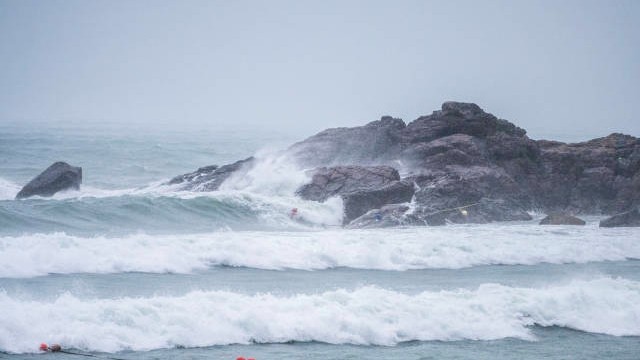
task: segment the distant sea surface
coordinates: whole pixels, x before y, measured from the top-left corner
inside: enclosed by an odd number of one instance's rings
[[[542,213],[529,222],[365,230],[341,229],[342,205],[337,198],[322,204],[298,199],[293,191],[309,177],[303,170],[294,167],[276,151],[298,139],[283,135],[246,131],[124,129],[105,127],[63,128],[0,124],[0,359],[80,359],[76,354],[39,354],[39,343],[59,343],[66,351],[101,358],[136,359],[235,359],[240,356],[258,359],[640,359],[640,228],[598,229],[599,217],[587,217],[587,226],[538,226]],[[229,163],[255,154],[259,166],[242,178],[230,178],[218,192],[189,192],[165,184],[172,177],[208,165]],[[84,181],[81,190],[62,192],[50,198],[13,199],[23,185],[58,159],[83,168]],[[291,220],[289,211],[298,207],[299,217]]]

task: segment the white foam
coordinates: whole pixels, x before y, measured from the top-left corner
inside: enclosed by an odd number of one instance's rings
[[[282,153],[264,149],[255,154],[255,161],[251,167],[245,168],[233,174],[221,185],[220,190],[225,191],[233,190],[273,196],[293,196],[298,188],[310,180],[309,175],[302,169],[298,168],[288,156]]]
[[[21,187],[18,185],[8,180],[1,178],[0,179],[0,200],[13,200],[18,192],[20,191]]]
[[[595,225],[583,227],[543,227],[535,224],[515,225],[494,225],[480,225],[364,230],[289,231],[285,232],[252,231],[240,232],[225,231],[200,234],[170,235],[157,236],[137,234],[119,238],[71,236],[63,233],[26,235],[14,237],[0,237],[0,277],[29,277],[57,273],[113,273],[126,271],[190,273],[214,265],[240,266],[264,269],[294,269],[313,270],[342,267],[401,271],[411,269],[446,268],[453,269],[482,265],[495,264],[581,263],[595,261],[614,261],[640,257],[640,228],[598,229]]]
[[[269,294],[248,295],[224,291],[194,292],[175,297],[124,298],[116,299],[81,299],[67,293],[52,301],[24,301],[0,292],[0,308],[4,309],[0,322],[0,350],[16,353],[35,352],[39,342],[60,343],[64,347],[98,351],[143,350],[181,346],[193,347],[255,342],[274,343],[293,341],[316,341],[337,344],[388,345],[415,340],[490,340],[510,337],[535,341],[530,331],[530,325],[559,326],[590,332],[621,336],[640,336],[640,283],[621,279],[602,278],[588,281],[578,281],[541,288],[517,288],[487,283],[474,290],[427,292],[410,295],[373,287],[280,297]]]

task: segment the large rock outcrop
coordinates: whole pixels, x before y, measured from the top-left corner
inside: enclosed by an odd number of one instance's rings
[[[625,211],[640,203],[640,142],[636,137],[620,134],[612,134],[606,137],[579,143],[569,144],[551,141],[539,141],[541,169],[531,184],[532,193],[535,197],[540,208],[552,210],[565,210],[577,213],[598,213],[611,214]]]
[[[33,196],[38,196],[49,197],[60,191],[71,189],[78,190],[82,182],[82,168],[72,166],[64,162],[55,162],[32,180],[21,189],[16,196],[16,200]]]
[[[414,181],[418,188],[415,197],[417,207],[411,216],[416,223],[439,224],[447,222],[480,222],[530,219],[525,210],[537,209],[547,212],[567,211],[572,213],[601,214],[616,213],[640,204],[640,141],[635,137],[619,134],[575,144],[541,140],[535,141],[527,137],[525,130],[485,112],[476,104],[453,102],[445,102],[441,109],[405,125],[400,120],[387,117],[360,127],[345,129],[329,129],[294,145],[289,149],[296,155],[302,154],[299,162],[316,164],[312,160],[333,164],[355,159],[364,160],[367,164],[388,165],[401,169],[408,181]],[[323,149],[321,159],[314,158],[315,150]],[[462,212],[459,208],[474,204]]]
[[[632,136],[619,134],[574,144],[543,140],[536,141],[529,138],[524,130],[483,110],[475,103],[445,102],[440,109],[406,124],[400,119],[387,116],[360,127],[328,129],[291,146],[285,152],[300,168],[315,169],[312,181],[298,189],[298,194],[305,199],[323,201],[332,196],[341,196],[345,205],[345,221],[372,226],[376,224],[416,224],[439,225],[447,223],[475,223],[532,219],[527,210],[537,210],[549,213],[564,212],[575,214],[615,214],[640,206],[640,140]],[[190,190],[215,190],[232,173],[252,164],[248,159],[225,167],[208,167],[172,180]],[[408,201],[413,200],[412,207],[394,206]]]

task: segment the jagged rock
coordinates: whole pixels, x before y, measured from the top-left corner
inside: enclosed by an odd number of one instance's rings
[[[549,212],[565,211],[573,213],[616,213],[640,205],[640,141],[631,135],[615,134],[581,143],[571,144],[543,140],[535,141],[528,138],[524,130],[507,121],[485,112],[473,103],[445,102],[440,110],[404,125],[399,119],[387,118],[362,127],[347,129],[330,129],[293,146],[294,155],[317,159],[320,164],[331,164],[361,160],[369,164],[400,166],[410,179],[432,179],[434,189],[426,190],[418,183],[422,190],[417,193],[418,208],[415,214],[428,213],[447,205],[459,206],[470,199],[497,199],[501,205],[497,207],[488,206],[480,214],[458,219],[472,222],[527,218],[523,210],[534,208]],[[466,176],[465,172],[476,172],[476,168],[493,169],[498,175],[489,176],[490,181],[484,176]],[[466,178],[464,189],[446,183],[446,179]],[[440,214],[437,219],[429,217],[430,221],[440,223],[453,220]],[[489,184],[498,184],[495,190],[490,189]]]
[[[304,185],[297,190],[297,194],[307,200],[323,201],[334,196],[341,196],[344,204],[344,222],[347,223],[372,209],[376,209],[388,204],[409,202],[414,192],[414,188],[412,182],[401,181],[397,170],[387,166],[373,166],[369,167],[359,166],[339,166],[335,167],[316,169],[310,183]]]
[[[584,225],[587,223],[581,219],[571,215],[559,213],[549,214],[538,223],[541,225]]]
[[[413,178],[419,188],[415,195],[415,200],[417,208],[413,216],[429,225],[441,225],[448,221],[455,223],[483,223],[495,221],[531,220],[530,216],[526,211],[529,207],[531,202],[527,195],[516,182],[500,168],[471,166],[472,167],[450,167],[447,172],[421,176]]]
[[[406,124],[401,120],[387,116],[361,127],[328,129],[291,146],[285,153],[303,168],[318,168],[310,183],[298,189],[298,195],[308,200],[323,201],[332,196],[341,196],[345,204],[345,221],[350,221],[374,209],[380,209],[389,204],[405,202],[414,195],[411,214],[404,214],[403,221],[418,224],[470,223],[531,219],[526,210],[535,209],[547,212],[564,212],[578,214],[614,214],[640,206],[640,140],[628,135],[618,134],[574,144],[528,138],[524,130],[483,110],[475,103],[445,102],[440,109]],[[242,164],[219,168],[209,167],[171,180],[193,190],[214,190]],[[416,194],[409,185],[417,184]],[[402,170],[403,180],[394,168]]]
[[[640,212],[638,208],[622,213],[615,215],[601,221],[600,220],[599,227],[636,227],[640,226]]]
[[[400,133],[405,127],[405,123],[401,120],[384,115],[380,120],[372,122],[360,127],[327,129],[305,140],[293,145],[286,151],[304,167],[315,167],[337,165],[360,165],[381,164],[381,158],[389,159],[389,154],[394,154],[398,151],[400,144]]]
[[[230,164],[219,167],[217,165],[213,165],[200,168],[193,172],[177,176],[172,179],[167,183],[170,185],[174,185],[181,184],[181,190],[198,191],[211,191],[218,190],[221,184],[234,173],[242,168],[246,165],[250,165],[255,159],[252,157],[246,159]]]
[[[337,166],[328,168],[324,167],[315,169],[310,183],[304,185],[298,189],[296,193],[304,199],[319,201],[323,202],[330,197],[360,191],[369,191],[379,189],[401,179],[397,170],[388,166],[373,166],[369,167],[361,166]]]
[[[539,207],[553,211],[566,209],[578,213],[614,213],[624,211],[640,204],[640,181],[636,182],[636,177],[640,172],[640,142],[637,138],[621,134],[612,134],[608,136],[580,143],[568,144],[551,141],[537,141],[541,151],[542,168],[531,188]]]
[[[502,132],[514,136],[524,136],[526,132],[505,120],[500,120],[493,115],[485,112],[477,105],[472,103],[452,102],[444,102],[440,111],[435,111],[430,115],[421,117],[410,123],[403,130],[403,137],[405,142],[412,143],[427,142],[439,138],[455,134],[464,134],[479,138],[485,138],[498,132]]]
[[[472,136],[464,134],[453,134],[424,143],[416,143],[412,144],[402,152],[402,159],[409,162],[413,168],[434,170],[439,169],[445,169],[449,166],[454,165],[468,166],[475,165],[488,165],[486,147],[480,140]]]
[[[60,191],[71,189],[79,190],[82,179],[82,168],[72,166],[64,162],[55,162],[21,189],[16,196],[16,199],[25,198],[38,195],[47,197],[51,196]]]
[[[170,185],[180,184],[185,182],[189,183],[191,182],[198,181],[198,179],[203,177],[212,175],[219,167],[218,165],[212,165],[199,168],[195,171],[187,174],[179,175],[171,179],[168,183]]]
[[[342,195],[344,206],[344,223],[348,223],[369,211],[369,210],[383,207],[385,205],[409,202],[414,194],[414,187],[412,183],[405,181],[395,181],[390,184],[380,188],[372,189],[360,190],[348,193]]]

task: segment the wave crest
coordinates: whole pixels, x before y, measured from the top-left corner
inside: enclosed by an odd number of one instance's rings
[[[275,270],[289,269],[316,270],[338,267],[399,271],[413,269],[447,268],[454,269],[491,264],[526,265],[545,263],[581,263],[593,261],[617,261],[640,257],[639,229],[606,229],[603,233],[584,228],[564,232],[535,225],[493,225],[489,226],[461,226],[454,228],[417,228],[362,230],[289,231],[221,231],[209,233],[176,235],[155,235],[137,234],[119,238],[101,237],[79,237],[62,233],[26,235],[14,237],[0,237],[0,277],[29,277],[57,273],[111,273],[135,271],[188,273],[214,266],[233,266]]]
[[[529,329],[532,325],[565,327],[583,331],[620,336],[640,336],[640,283],[621,279],[603,278],[589,281],[579,281],[543,288],[518,288],[486,283],[475,290],[428,292],[410,295],[373,287],[280,297],[269,294],[246,295],[227,291],[193,292],[177,297],[124,298],[118,299],[83,299],[65,294],[50,302],[21,301],[0,293],[0,305],[5,314],[0,320],[0,349],[11,352],[33,352],[35,344],[42,342],[60,342],[63,346],[95,351],[146,350],[179,346],[195,347],[241,343],[278,343],[292,341],[316,341],[335,344],[392,345],[407,341],[491,340],[511,337],[528,340],[535,340]]]

